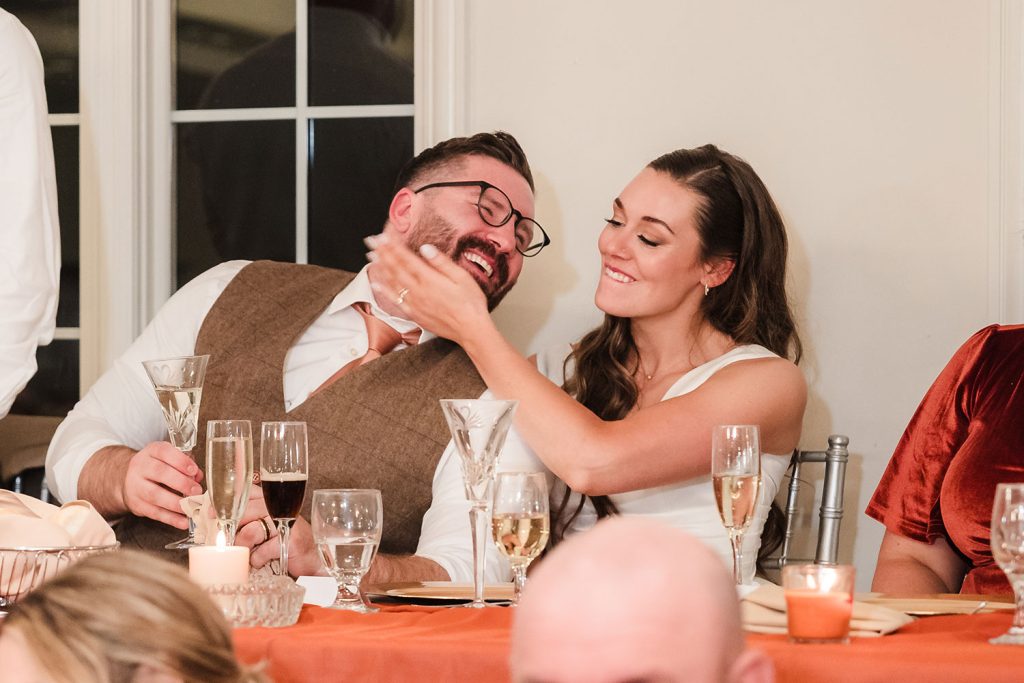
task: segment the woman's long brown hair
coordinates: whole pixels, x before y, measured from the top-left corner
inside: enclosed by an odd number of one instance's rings
[[[785,291],[785,274],[788,245],[783,221],[766,187],[748,163],[709,144],[698,148],[676,150],[655,159],[648,167],[666,174],[700,197],[695,224],[700,238],[702,260],[725,258],[735,261],[731,276],[702,299],[701,313],[714,328],[731,337],[738,344],[757,344],[798,363],[803,351]],[[606,315],[602,325],[583,337],[565,363],[565,391],[604,420],[622,420],[636,404],[640,393],[635,380],[638,357],[629,319]],[[764,527],[758,559],[759,563],[781,544],[785,520],[781,509],[773,503]],[[567,490],[556,512],[555,539],[560,539],[579,513],[586,497],[571,511],[567,510],[572,491]],[[590,497],[599,518],[618,513],[607,495]]]

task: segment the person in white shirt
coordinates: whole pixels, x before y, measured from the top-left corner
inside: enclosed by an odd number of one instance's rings
[[[48,123],[42,61],[37,45],[28,30],[11,14],[0,8],[0,244],[4,245],[0,253],[0,419],[7,415],[16,397],[36,372],[36,348],[50,343],[54,334],[59,285],[60,247],[55,172],[50,128]]]
[[[147,518],[183,530],[188,524],[178,505],[181,497],[200,493],[202,474],[195,460],[166,443],[166,428],[153,391],[141,365],[141,360],[194,354],[208,320],[240,277],[259,264],[235,261],[219,265],[188,283],[169,300],[142,334],[71,411],[53,439],[47,457],[47,482],[60,500],[89,499],[106,518]],[[438,243],[469,272],[494,308],[519,277],[525,255],[535,255],[549,240],[534,221],[532,177],[522,150],[512,136],[501,132],[448,140],[420,153],[400,175],[384,233],[410,244]],[[291,415],[324,395],[318,393],[341,367],[367,351],[367,330],[352,303],[368,301],[371,313],[402,333],[415,326],[400,316],[401,295],[383,298],[373,291],[375,265],[369,264],[340,291],[291,344],[283,361],[283,408]],[[257,567],[278,556],[277,537],[268,523],[259,488],[254,486],[249,508],[240,523],[236,542],[253,547],[252,562]],[[427,558],[378,556],[368,580],[449,579],[443,566]],[[298,520],[292,534],[290,572],[295,575],[318,573],[320,566],[307,522]],[[307,273],[314,267],[276,264],[278,272]],[[364,366],[368,370],[402,355],[394,351]],[[216,365],[232,362],[232,358],[212,358],[207,373],[207,384]],[[210,415],[205,410],[205,387],[202,419],[226,418],[240,415]],[[311,444],[311,488],[314,467]],[[386,516],[389,493],[384,491]],[[436,419],[444,422],[438,408]]]

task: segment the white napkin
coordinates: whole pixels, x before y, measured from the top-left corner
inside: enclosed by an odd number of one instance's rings
[[[84,500],[72,501],[58,507],[28,496],[0,489],[0,548],[65,548],[112,545],[116,540],[113,530],[91,504]],[[30,589],[36,578],[57,572],[57,556],[40,556],[44,566],[38,566],[36,556],[12,550],[0,551],[0,595],[13,599]]]
[[[216,536],[218,528],[216,519],[210,512],[210,499],[205,493],[182,498],[180,502],[181,509],[187,517],[191,517],[195,525],[194,534],[194,539],[197,544],[207,544],[207,539],[213,540]]]
[[[782,634],[786,633],[786,604],[782,587],[769,583],[764,583],[756,590],[744,596],[741,602],[741,613],[744,630],[751,632]],[[895,631],[904,625],[913,621],[913,617],[901,612],[877,605],[854,601],[849,634],[860,637],[881,636]]]
[[[297,578],[296,583],[305,589],[304,604],[310,604],[325,607],[333,604],[338,591],[337,583],[334,578],[330,577],[312,576],[301,576]]]

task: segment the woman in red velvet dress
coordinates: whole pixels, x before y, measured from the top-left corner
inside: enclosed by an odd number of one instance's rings
[[[1004,575],[991,556],[989,544],[991,511],[997,482],[1024,482],[1024,325],[1007,326],[991,325],[972,336],[955,354],[925,396],[907,428],[865,512],[887,526],[871,589],[882,592],[1013,594]]]

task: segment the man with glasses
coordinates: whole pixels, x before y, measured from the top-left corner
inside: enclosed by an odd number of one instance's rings
[[[182,497],[201,493],[204,433],[190,457],[166,443],[166,428],[141,360],[210,353],[201,403],[201,420],[230,419],[306,421],[309,435],[309,478],[302,516],[308,519],[312,491],[318,488],[376,488],[382,491],[386,521],[380,550],[398,557],[378,556],[368,580],[447,579],[447,572],[433,560],[409,556],[416,548],[422,518],[430,503],[434,469],[450,437],[437,403],[440,398],[480,395],[486,388],[468,358],[455,344],[416,329],[400,312],[404,292],[393,299],[375,297],[373,263],[356,274],[313,266],[287,263],[234,261],[219,265],[188,283],[168,301],[136,342],[95,385],[69,415],[52,441],[46,465],[51,488],[60,499],[87,498],[109,519],[122,518],[116,530],[122,543],[157,550],[188,525],[179,505]],[[524,257],[537,254],[550,240],[534,220],[533,177],[523,151],[513,136],[498,131],[445,141],[419,154],[400,173],[383,233],[414,248],[430,243],[442,249],[476,279],[493,308],[518,280]],[[256,486],[248,510],[239,524],[237,543],[253,546],[253,564],[259,566],[278,554],[276,536]],[[307,522],[299,520],[293,532],[291,574],[309,574],[320,570]]]

